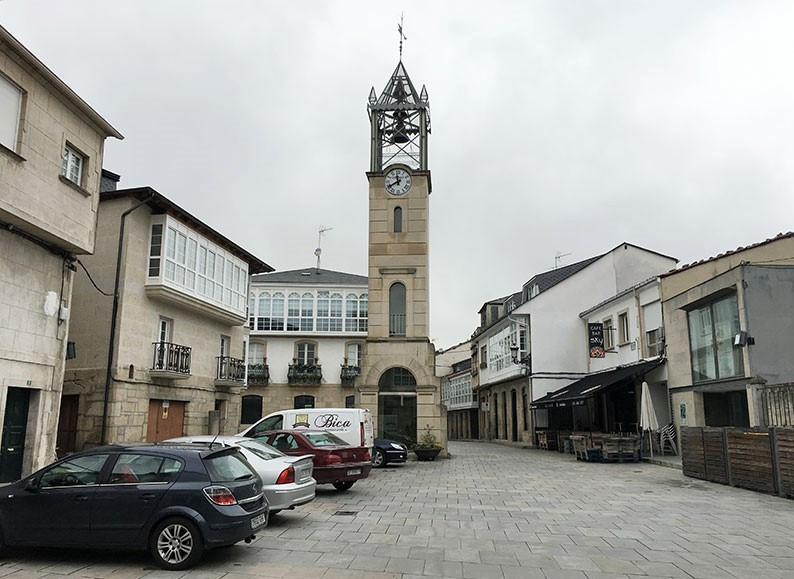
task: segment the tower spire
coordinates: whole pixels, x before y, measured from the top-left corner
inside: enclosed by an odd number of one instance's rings
[[[399,40],[399,60],[401,61],[402,58],[403,40],[407,40],[403,32],[403,15],[401,12],[401,18],[400,22],[398,26]]]

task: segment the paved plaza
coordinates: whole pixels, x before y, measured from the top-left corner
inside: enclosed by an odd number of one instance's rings
[[[0,560],[0,576],[21,579],[72,577],[232,579],[271,577],[342,579],[444,577],[480,579],[624,579],[628,578],[763,579],[794,579],[794,501],[687,478],[679,470],[651,464],[597,464],[577,462],[569,455],[476,442],[452,442],[452,459],[425,463],[415,462],[376,471],[345,494],[321,487],[314,503],[276,516],[255,542],[208,553],[198,567],[188,572],[166,572],[155,568],[146,554],[18,550]]]

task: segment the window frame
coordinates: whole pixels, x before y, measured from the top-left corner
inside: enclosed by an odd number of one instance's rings
[[[67,140],[63,146],[61,172],[61,176],[80,188],[84,188],[85,176],[87,174],[88,156]],[[79,163],[77,179],[72,178],[72,160],[79,159]]]
[[[613,317],[609,315],[609,317],[602,319],[604,339],[604,350],[613,350],[616,346],[614,337],[612,333],[615,329],[614,326]]]
[[[687,308],[686,312],[691,379],[693,384],[730,380],[745,377],[744,356],[742,349],[733,345],[734,337],[741,329],[738,294],[735,290],[714,295],[706,299],[701,300]],[[696,378],[695,357],[693,347],[693,337],[692,316],[697,313],[702,318],[706,309],[708,313],[711,341],[708,349],[711,351],[710,360],[706,358],[706,363],[713,362],[714,368],[714,377]],[[716,319],[716,306],[730,300],[734,301],[731,320],[735,322],[727,339],[719,340],[717,326],[726,321]],[[723,375],[720,362],[720,343],[729,345],[735,370],[735,374]]]
[[[617,329],[618,335],[618,346],[622,346],[628,344],[631,340],[630,336],[629,313],[629,309],[618,311],[617,315],[618,325]]]
[[[27,102],[27,93],[24,89],[11,79],[0,72],[0,83],[6,83],[9,88],[16,91],[18,94],[16,112],[13,133],[12,142],[6,143],[0,140],[0,148],[1,148],[14,154],[18,160],[23,160],[19,156],[19,152],[22,138],[25,116],[25,110]],[[9,114],[13,116],[13,111],[9,110]]]
[[[318,342],[313,340],[301,340],[295,342],[294,349],[294,354],[293,358],[295,359],[297,364],[308,365],[317,365],[319,360],[318,353]],[[309,361],[308,350],[310,346],[312,350],[312,354],[311,361]],[[303,346],[305,349],[305,355],[302,355],[301,350]]]

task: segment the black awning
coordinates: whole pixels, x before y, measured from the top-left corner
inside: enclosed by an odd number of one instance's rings
[[[584,404],[586,399],[615,384],[631,379],[642,377],[650,371],[664,363],[664,359],[660,358],[614,369],[589,375],[558,390],[547,394],[531,403],[530,408],[534,410],[539,409],[574,406]]]

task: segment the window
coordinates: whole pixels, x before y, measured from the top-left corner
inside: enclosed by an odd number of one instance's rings
[[[300,327],[300,312],[301,298],[299,294],[295,292],[289,294],[287,306],[287,326],[286,324],[287,331],[299,331]]]
[[[743,375],[742,358],[741,350],[733,346],[733,338],[739,331],[738,303],[736,293],[728,296],[688,312],[692,374],[694,382],[723,379]]]
[[[316,363],[316,344],[308,342],[299,342],[296,347],[297,364],[312,365]]]
[[[80,186],[82,185],[82,176],[85,157],[75,149],[67,144],[64,148],[61,174],[74,183]]]
[[[496,321],[500,316],[499,315],[499,306],[497,305],[491,305],[489,309],[490,309],[490,322],[492,323]]]
[[[487,368],[488,364],[488,360],[487,356],[488,352],[487,346],[483,346],[480,350],[480,368],[485,369],[483,368]]]
[[[346,347],[346,356],[345,360],[347,365],[350,366],[360,367],[361,363],[362,347],[360,343],[348,343]]]
[[[310,395],[302,395],[294,397],[294,409],[308,409],[315,408],[315,397]]]
[[[253,424],[262,418],[262,405],[263,397],[256,395],[247,395],[242,396],[240,424]]]
[[[358,331],[363,332],[367,331],[368,299],[367,294],[362,294],[360,297],[353,293],[349,293],[345,299],[345,331]]]
[[[300,331],[313,331],[314,327],[313,313],[314,303],[314,296],[310,293],[306,292],[301,296],[300,311]]]
[[[646,343],[648,356],[658,356],[664,354],[664,346],[662,328],[659,328],[646,332]]]
[[[284,330],[284,293],[277,292],[272,295],[268,292],[264,292],[259,295],[256,325],[256,330],[269,331],[267,330],[280,331]]]
[[[90,485],[98,483],[100,473],[109,455],[105,454],[99,454],[80,457],[60,463],[47,471],[40,477],[40,484],[42,488],[51,487]]]
[[[342,332],[342,295],[338,293],[330,294],[326,291],[318,292],[317,315],[317,331],[325,332],[329,331]]]
[[[160,273],[160,264],[162,251],[163,231],[163,224],[153,224],[151,230],[149,260],[149,269],[148,273],[149,277],[159,277]]]
[[[258,364],[263,364],[265,361],[265,354],[264,356],[265,345],[261,343],[251,342],[248,347],[247,362],[249,365]]]
[[[0,76],[0,144],[11,150],[16,152],[19,132],[19,127],[21,115],[23,93],[18,87],[1,75]]]
[[[172,330],[172,320],[164,317],[160,317],[158,327],[158,341],[167,343],[171,342]]]
[[[355,408],[355,395],[345,396],[345,408]]]
[[[383,373],[379,381],[379,390],[382,392],[414,392],[416,389],[416,381],[413,375],[408,369],[400,367],[396,367],[390,369]]]
[[[179,460],[157,456],[138,454],[120,454],[111,472],[109,483],[121,484],[168,483],[175,479],[181,470],[181,464]]]
[[[394,226],[393,228],[395,233],[400,233],[403,231],[402,222],[402,207],[395,207],[394,212],[393,218]]]
[[[612,349],[615,347],[613,334],[614,330],[612,317],[603,320],[604,346],[605,349]]]
[[[279,430],[283,428],[283,414],[278,414],[263,420],[258,424],[254,427],[254,434],[255,436],[263,432],[275,430]]]
[[[630,340],[629,322],[629,318],[628,311],[618,313],[618,328],[619,344],[622,345],[628,343]]]
[[[406,287],[401,283],[395,283],[390,287],[389,294],[389,336],[406,336]]]

